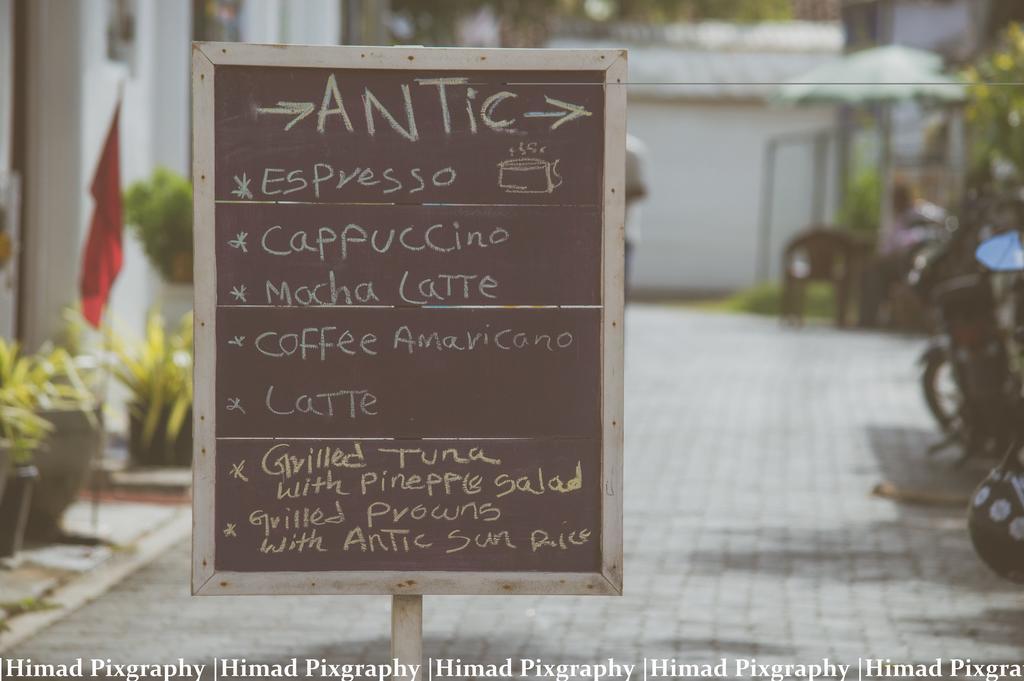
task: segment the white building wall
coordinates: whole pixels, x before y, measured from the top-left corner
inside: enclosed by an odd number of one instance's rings
[[[642,238],[637,250],[631,282],[639,292],[669,294],[735,290],[756,283],[764,160],[768,140],[778,135],[820,130],[833,125],[833,109],[778,108],[756,103],[630,100],[628,112],[628,130],[646,144],[648,155],[646,170],[649,193],[641,208]],[[810,176],[778,179],[770,254],[772,264],[780,257],[780,245],[791,234],[807,226],[795,222],[810,211]],[[798,183],[802,189],[796,193],[785,189],[787,179]],[[795,223],[787,224],[789,214]]]
[[[190,175],[190,71],[192,22],[191,3],[160,0],[136,0],[136,39],[133,59],[127,64],[111,62],[106,56],[105,20],[87,28],[87,32],[98,40],[95,49],[97,73],[111,84],[103,103],[96,106],[97,116],[90,128],[101,145],[120,86],[124,93],[121,129],[122,186],[126,188],[134,182],[148,178],[156,167],[163,166],[185,176]],[[126,225],[124,236],[124,266],[112,292],[107,318],[122,333],[140,336],[147,316],[154,305],[175,318],[183,305],[171,305],[166,287],[146,257],[131,228]],[[97,158],[100,149],[97,145],[90,158]],[[89,0],[103,7],[107,0]]]
[[[123,187],[145,176],[153,162],[152,125],[151,109],[154,86],[150,77],[154,60],[149,43],[143,38],[151,35],[155,22],[153,0],[137,0],[136,41],[131,63],[114,62],[107,58],[107,0],[85,0],[90,10],[81,30],[88,44],[87,56],[82,65],[91,89],[84,111],[85,182],[90,184],[118,99],[119,93],[123,93],[120,124],[121,178]],[[140,328],[147,303],[156,288],[157,280],[130,229],[125,228],[124,239],[124,266],[114,286],[104,319],[122,332]],[[94,203],[90,194],[86,199],[83,212],[80,257],[83,250]]]
[[[243,40],[248,42],[267,43],[334,44],[339,42],[341,30],[340,2],[336,0],[246,0],[242,7],[240,18],[240,30]]]

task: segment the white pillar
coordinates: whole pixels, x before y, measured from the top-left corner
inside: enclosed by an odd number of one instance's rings
[[[302,3],[290,3],[285,6],[282,20],[284,29],[282,37],[283,42],[305,44],[336,44],[340,42],[341,6],[337,0],[307,0]]]
[[[27,150],[24,207],[24,232],[25,266],[22,295],[24,310],[23,335],[27,349],[33,350],[44,341],[57,335],[62,325],[62,309],[76,299],[79,273],[79,245],[84,227],[82,219],[85,198],[88,188],[82,161],[82,114],[84,81],[81,64],[84,57],[81,25],[84,9],[82,3],[59,0],[38,0],[21,5],[28,10],[27,61]]]
[[[191,53],[189,36],[192,32],[191,2],[161,2],[154,2],[155,22],[154,30],[149,34],[152,38],[153,68],[152,134],[154,162],[186,176],[190,174],[190,97]],[[145,45],[138,49],[148,49]]]
[[[241,39],[248,42],[269,43],[284,42],[282,27],[282,7],[279,0],[248,0],[242,7],[240,22]]]

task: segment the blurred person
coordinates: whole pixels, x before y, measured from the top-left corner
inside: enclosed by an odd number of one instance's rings
[[[906,276],[915,253],[919,246],[933,238],[937,227],[945,223],[946,211],[937,205],[917,197],[912,188],[905,180],[897,179],[893,185],[888,223],[882,226],[876,255],[866,266],[862,285],[860,307],[860,321],[862,326],[873,327],[878,325],[881,307],[888,301],[892,287]]]
[[[640,240],[641,218],[638,201],[647,196],[647,188],[644,167],[646,163],[646,147],[643,142],[631,134],[627,134],[626,140],[625,187],[625,259],[624,282],[627,298],[630,290],[630,279],[632,272],[632,263],[637,246]]]

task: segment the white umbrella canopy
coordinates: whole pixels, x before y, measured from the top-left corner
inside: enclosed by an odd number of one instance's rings
[[[774,97],[781,101],[795,103],[842,103],[851,105],[924,99],[945,102],[960,102],[966,98],[966,88],[957,77],[942,73],[942,58],[935,53],[897,45],[888,45],[856,52],[824,63],[808,72],[781,85]]]

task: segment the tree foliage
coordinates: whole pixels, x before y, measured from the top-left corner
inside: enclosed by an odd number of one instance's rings
[[[744,23],[788,19],[792,17],[791,0],[443,0],[391,0],[392,11],[409,22],[412,35],[407,37],[407,42],[435,45],[452,45],[456,44],[458,20],[488,8],[501,22],[502,43],[507,46],[540,46],[547,36],[551,22],[560,18],[594,19],[598,18],[645,23],[663,23],[681,21],[723,20]]]
[[[616,17],[623,20],[649,22],[723,20],[744,23],[791,19],[792,15],[790,0],[617,0],[613,3],[617,6]]]
[[[970,96],[966,114],[972,137],[973,175],[987,176],[994,164],[1012,164],[1019,174],[1024,168],[1024,88],[1006,84],[1024,82],[1024,31],[1019,24],[1011,24],[1004,32],[997,48],[965,71],[965,76],[970,85]]]

